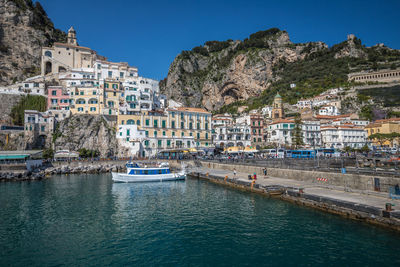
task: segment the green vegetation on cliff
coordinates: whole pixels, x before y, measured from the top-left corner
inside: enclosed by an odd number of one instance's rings
[[[22,97],[18,104],[13,107],[11,111],[10,117],[12,118],[13,124],[18,125],[23,125],[24,123],[24,111],[27,110],[37,110],[41,112],[45,111],[47,103],[46,102],[46,98],[42,96],[32,95],[27,95]]]

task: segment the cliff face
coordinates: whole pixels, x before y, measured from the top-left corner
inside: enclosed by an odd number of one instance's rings
[[[257,102],[257,98],[269,99],[274,94],[265,93],[274,86],[275,91],[288,91],[292,100],[298,97],[308,97],[308,93],[315,94],[319,93],[318,87],[334,84],[339,81],[346,81],[350,63],[365,61],[372,54],[378,58],[376,51],[362,46],[361,41],[353,35],[349,35],[348,40],[330,48],[323,42],[315,42],[296,44],[291,42],[287,32],[274,28],[253,34],[247,39],[240,41],[234,41],[230,40],[222,42],[214,41],[207,42],[202,46],[195,47],[190,51],[184,51],[176,57],[170,66],[168,76],[160,83],[161,91],[171,98],[190,106],[202,106],[209,110],[216,110],[223,106],[249,99],[256,99],[252,102]],[[290,92],[289,83],[300,83],[306,92]],[[399,52],[393,56],[400,60]],[[389,49],[384,49],[390,53],[395,53]],[[369,65],[364,62],[364,67]]]
[[[38,1],[34,5],[32,0],[0,0],[0,85],[6,85],[40,73],[41,46],[50,46],[54,41],[66,41],[66,34],[58,29],[55,29],[53,24]]]
[[[92,115],[75,115],[59,123],[56,130],[53,138],[55,147],[55,150],[67,149],[71,151],[77,151],[82,148],[99,151],[101,157],[109,157],[117,154],[117,143],[115,130],[111,124],[105,120],[103,116],[99,115],[96,116]]]
[[[271,82],[279,78],[274,75],[273,67],[280,61],[292,62],[303,59],[307,54],[301,52],[305,49],[305,44],[293,44],[286,32],[275,29],[271,29],[269,33],[259,36],[252,36],[244,41],[208,42],[202,47],[195,48],[191,51],[185,51],[176,57],[169,69],[168,77],[161,84],[161,89],[170,97],[191,106],[202,106],[209,110],[214,110],[238,100],[244,100],[258,95],[270,86]],[[323,43],[314,43],[312,51],[328,47]]]

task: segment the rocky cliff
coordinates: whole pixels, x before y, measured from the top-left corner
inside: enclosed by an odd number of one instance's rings
[[[101,157],[109,157],[117,154],[117,144],[115,128],[101,115],[75,115],[59,123],[53,137],[55,150],[67,149],[71,151],[77,151],[82,148],[99,151]]]
[[[168,75],[160,84],[161,90],[169,97],[190,106],[202,106],[209,110],[215,110],[230,104],[247,104],[255,106],[267,103],[278,90],[282,93],[285,101],[292,102],[299,98],[317,94],[325,87],[334,86],[346,82],[347,78],[346,74],[354,70],[359,70],[362,64],[366,67],[373,63],[379,63],[382,54],[390,55],[396,64],[400,64],[400,52],[384,47],[381,54],[377,49],[363,47],[361,41],[351,34],[347,40],[330,48],[324,42],[315,42],[296,44],[291,42],[287,32],[274,28],[268,30],[255,33],[243,41],[210,41],[189,51],[183,51],[178,55],[170,66]],[[290,83],[297,83],[296,89],[291,90]],[[374,57],[374,61],[368,62],[370,58]]]
[[[34,5],[32,0],[0,0],[0,85],[6,85],[40,73],[41,46],[50,46],[54,41],[66,41],[66,34],[58,29],[55,29],[53,24],[38,1]]]

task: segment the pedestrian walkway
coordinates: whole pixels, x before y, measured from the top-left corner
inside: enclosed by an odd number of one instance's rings
[[[400,200],[390,199],[388,193],[380,192],[353,190],[349,191],[348,189],[343,187],[326,185],[324,182],[317,182],[313,183],[288,179],[267,176],[267,178],[261,175],[257,177],[256,183],[265,186],[269,186],[276,185],[286,187],[291,187],[304,188],[304,193],[316,195],[322,197],[327,197],[339,200],[351,202],[370,206],[382,209],[385,209],[386,202],[394,204],[394,209],[400,209]],[[195,167],[190,169],[190,171],[213,175],[217,176],[233,178],[235,177],[233,171],[218,169],[213,169],[202,167]],[[236,178],[244,181],[248,181],[248,175],[251,173],[243,173],[239,170],[236,174]]]

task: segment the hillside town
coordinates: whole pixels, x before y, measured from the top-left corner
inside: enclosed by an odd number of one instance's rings
[[[75,115],[103,116],[114,128],[119,147],[125,157],[153,157],[164,153],[169,155],[173,152],[201,152],[213,155],[215,150],[228,153],[267,151],[267,149],[316,149],[327,148],[339,151],[348,151],[364,149],[369,150],[386,147],[396,149],[399,144],[399,137],[384,141],[369,137],[374,134],[400,133],[400,118],[371,121],[361,118],[356,114],[342,114],[340,95],[344,88],[332,88],[312,98],[299,100],[296,104],[286,107],[279,93],[274,97],[272,105],[266,105],[260,109],[244,111],[238,115],[228,114],[214,114],[202,108],[186,107],[160,93],[158,81],[139,76],[138,69],[123,62],[111,62],[90,48],[78,45],[76,31],[71,27],[68,32],[67,43],[56,43],[51,47],[42,47],[41,74],[10,86],[0,89],[1,94],[27,94],[44,96],[47,100],[47,111],[25,110],[24,127],[2,123],[2,130],[24,131],[25,147],[32,150],[38,139],[43,139],[42,145],[48,147],[59,123]],[[350,74],[349,80],[367,79],[377,81],[400,82],[399,70],[388,73]],[[68,147],[53,147],[54,151],[66,151]],[[295,88],[297,84],[290,84],[290,88]],[[269,156],[278,156],[273,153]]]

